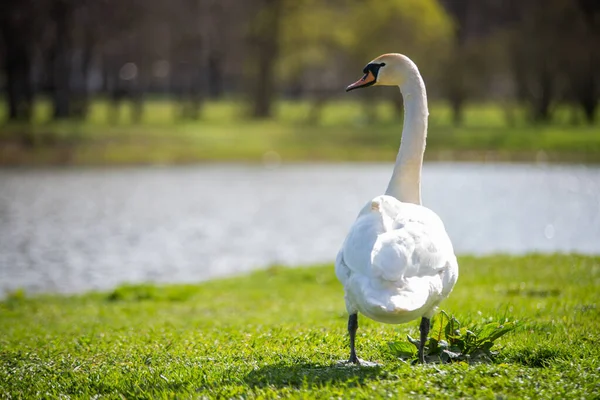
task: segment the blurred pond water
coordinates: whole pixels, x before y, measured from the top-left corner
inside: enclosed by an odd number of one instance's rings
[[[0,170],[0,296],[20,287],[30,292],[75,292],[97,289],[107,289],[124,282],[193,282],[242,272],[272,264],[298,265],[333,261],[349,227],[364,203],[385,190],[392,168],[391,164],[309,164],[269,168],[245,165],[96,169]],[[427,163],[423,170],[423,202],[441,216],[459,254],[546,252],[600,253],[600,168],[587,166]]]

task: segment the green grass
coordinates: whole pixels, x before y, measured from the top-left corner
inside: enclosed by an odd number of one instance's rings
[[[244,105],[231,101],[205,103],[200,121],[175,122],[176,109],[174,103],[164,100],[147,100],[143,122],[136,124],[130,122],[127,104],[122,107],[121,119],[113,124],[108,122],[109,108],[105,100],[94,101],[87,121],[51,122],[49,102],[41,101],[36,104],[34,121],[30,124],[6,124],[0,128],[0,165],[60,164],[95,165],[155,163],[183,163],[203,161],[240,161],[259,162],[268,154],[276,153],[284,161],[392,161],[397,153],[401,130],[401,121],[389,103],[370,103],[373,110],[372,120],[366,117],[364,105],[354,100],[337,100],[325,105],[317,122],[308,123],[311,105],[307,102],[280,101],[273,119],[260,121],[244,118]],[[534,125],[527,122],[523,110],[514,109],[514,125],[507,125],[504,110],[497,104],[473,104],[466,107],[464,124],[460,127],[453,127],[449,108],[444,103],[432,103],[430,113],[430,125],[426,158],[430,160],[468,160],[600,162],[600,126],[570,123],[571,111],[559,108],[552,124]],[[24,137],[36,146],[29,147],[22,144]],[[6,112],[0,106],[0,122]]]
[[[386,398],[597,398],[600,388],[600,258],[571,255],[532,255],[520,257],[494,256],[481,258],[460,257],[461,273],[457,286],[442,308],[464,323],[474,324],[507,318],[520,320],[522,327],[500,338],[494,348],[500,351],[492,363],[460,363],[411,366],[395,357],[387,344],[417,334],[418,321],[396,327],[361,319],[356,348],[360,357],[380,363],[381,367],[338,367],[335,362],[348,356],[342,288],[335,278],[331,265],[300,269],[275,267],[246,276],[193,285],[123,286],[109,293],[94,293],[68,297],[49,295],[29,298],[17,291],[0,304],[0,398],[89,398],[98,395],[102,398]]]

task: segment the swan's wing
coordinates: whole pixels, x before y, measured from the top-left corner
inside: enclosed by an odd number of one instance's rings
[[[427,208],[410,204],[402,208],[395,218],[391,229],[379,235],[373,247],[371,255],[371,270],[374,278],[364,292],[371,292],[372,297],[383,288],[393,288],[387,297],[380,298],[387,309],[401,310],[405,312],[410,312],[431,307],[449,294],[456,280],[453,267],[457,265],[451,242],[439,217],[432,211]]]
[[[418,274],[419,268],[422,274],[431,267],[434,274],[444,254],[453,253],[451,244],[441,220],[433,211],[418,205],[401,202],[391,196],[378,196],[363,208],[352,226],[340,251],[336,263],[343,263],[350,272],[361,273],[371,275],[373,266],[377,268],[377,275],[392,281],[406,275],[411,276]]]
[[[350,276],[350,270],[346,264],[343,257],[343,247],[338,253],[336,258],[335,265],[335,272],[336,276],[341,283],[345,286]]]
[[[378,235],[384,231],[384,229],[380,215],[372,212],[372,204],[370,201],[360,212],[356,220],[352,226],[336,258],[335,265],[335,272],[338,279],[345,287],[352,273],[359,273],[370,266],[370,254]]]
[[[452,245],[445,231],[440,231],[435,227],[421,223],[421,221],[407,221],[400,227],[384,233],[379,236],[374,244],[371,254],[371,267],[374,275],[389,282],[398,282],[414,277],[423,277],[436,275],[445,268],[447,262],[453,255]]]
[[[446,263],[454,257],[453,247],[441,220],[433,211],[421,206],[401,202],[402,205],[393,219],[393,223],[390,230],[379,235],[373,246],[371,256],[371,262],[374,274],[389,281],[396,281],[413,277],[433,276],[446,267]]]
[[[375,215],[364,215],[359,217],[352,227],[348,235],[342,248],[342,257],[349,269],[355,272],[364,272],[364,269],[369,267],[371,260],[371,252],[379,235],[384,232],[383,228],[381,223]]]

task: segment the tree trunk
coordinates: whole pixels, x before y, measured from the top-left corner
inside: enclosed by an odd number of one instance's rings
[[[207,67],[208,75],[208,93],[211,99],[218,99],[222,97],[223,93],[223,68],[222,57],[215,51],[210,54],[208,58],[208,63]]]
[[[80,77],[81,82],[74,100],[72,107],[72,115],[82,120],[83,120],[87,117],[89,109],[89,92],[88,83],[95,51],[96,39],[90,26],[84,27],[81,62],[79,66],[80,70]]]
[[[34,93],[31,77],[32,68],[33,40],[29,19],[30,15],[24,12],[26,7],[22,3],[14,2],[6,4],[0,16],[0,39],[4,44],[4,61],[3,66],[6,82],[6,90],[9,109],[9,120],[16,120],[27,121],[31,119]]]
[[[202,94],[201,83],[200,68],[198,65],[198,68],[194,68],[192,72],[190,91],[190,109],[189,118],[193,120],[198,120],[200,117],[200,112],[202,105]]]
[[[588,66],[582,76],[574,78],[581,82],[575,87],[577,87],[575,95],[577,96],[577,100],[583,110],[586,120],[590,124],[594,124],[598,102],[598,81],[596,76],[597,72],[597,65],[595,56],[592,51],[589,55],[589,59]]]
[[[199,82],[199,72],[193,67],[187,66],[181,70],[185,71],[183,84],[179,94],[180,110],[179,117],[183,120],[195,120],[199,119],[202,102],[202,97]]]
[[[468,0],[462,0],[460,1],[449,1],[445,3],[450,13],[454,18],[456,22],[453,39],[454,43],[454,48],[449,60],[447,67],[445,79],[445,92],[447,98],[450,103],[452,111],[453,124],[458,127],[462,122],[462,111],[463,105],[468,95],[468,89],[465,85],[467,81],[464,77],[466,47],[469,30],[469,24],[475,3]]]
[[[538,88],[536,95],[532,98],[533,104],[533,119],[537,122],[545,122],[549,121],[551,116],[550,111],[550,107],[552,99],[554,86],[553,78],[547,66],[543,65],[538,72],[537,79]]]
[[[7,49],[7,55],[5,63],[6,84],[7,88],[7,95],[9,106],[9,120],[29,121],[32,115],[33,93],[33,89],[30,75],[32,63],[31,56],[26,49]]]
[[[119,77],[119,69],[116,65],[115,61],[111,60],[111,65],[107,67],[107,78],[109,94],[109,99],[110,99],[108,119],[110,124],[118,124],[121,120],[121,113],[122,105],[126,97],[126,91],[122,87]]]
[[[582,95],[579,99],[580,104],[584,112],[585,117],[587,122],[591,125],[595,124],[596,111],[598,103],[598,100],[588,88]]]
[[[144,95],[143,91],[139,88],[135,88],[133,93],[131,93],[131,116],[132,122],[138,124],[142,122],[144,110]]]
[[[71,87],[70,83],[72,67],[70,34],[72,26],[72,6],[64,0],[55,0],[54,6],[52,10],[52,15],[56,25],[56,36],[53,50],[52,65],[53,90],[52,95],[54,112],[53,115],[55,119],[61,119],[68,118],[71,114]]]
[[[223,50],[225,43],[220,27],[226,24],[227,20],[224,14],[223,2],[219,0],[214,0],[209,2],[208,10],[203,12],[209,17],[202,22],[205,28],[203,32],[203,40],[206,57],[205,61],[207,74],[203,78],[203,83],[206,83],[208,96],[213,99],[218,99],[223,96],[224,86],[224,61]]]
[[[450,96],[450,100],[452,112],[453,125],[458,127],[458,126],[462,125],[463,121],[463,112],[464,96],[458,93],[455,93]]]
[[[255,48],[257,57],[256,64],[257,69],[255,80],[253,86],[253,116],[256,118],[269,118],[272,114],[272,105],[275,88],[275,67],[279,51],[279,41],[278,43],[282,10],[282,0],[263,0],[264,7],[262,8],[257,27],[255,40],[256,44]]]

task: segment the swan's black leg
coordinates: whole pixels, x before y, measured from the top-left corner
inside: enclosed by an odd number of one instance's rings
[[[424,350],[430,328],[430,319],[424,317],[421,319],[420,328],[420,344],[418,354],[418,358],[420,363],[425,363],[425,361]]]
[[[355,348],[355,340],[356,332],[358,328],[358,316],[355,312],[355,314],[350,314],[348,320],[348,329],[350,340],[350,358],[347,362],[359,365],[359,360],[356,355]]]

